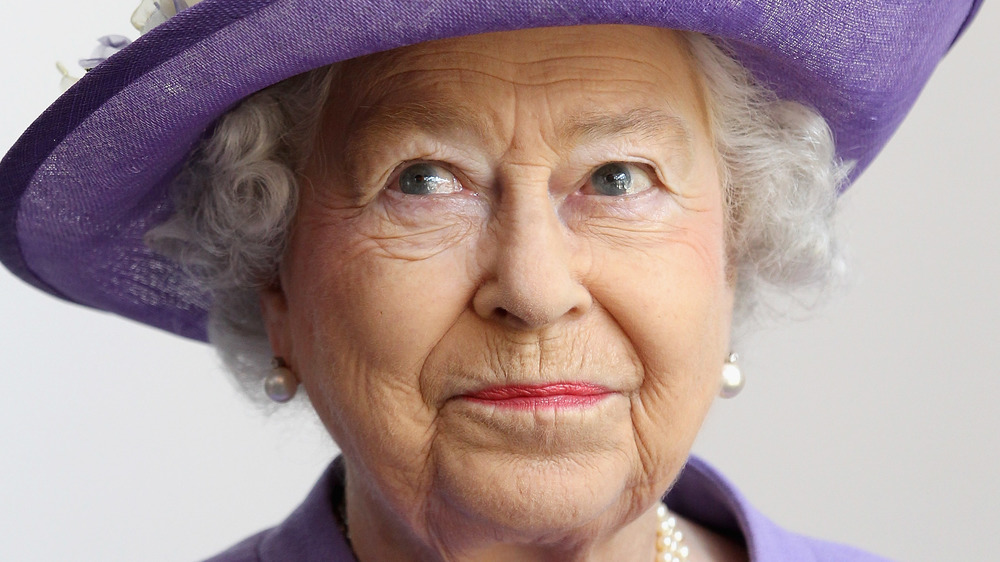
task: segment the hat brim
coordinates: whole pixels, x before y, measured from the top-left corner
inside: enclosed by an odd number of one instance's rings
[[[832,126],[839,158],[856,163],[852,179],[870,163],[901,122],[936,65],[976,12],[982,0],[894,3],[820,0],[780,6],[768,1],[643,0],[206,0],[168,20],[87,74],[29,128],[0,163],[0,258],[12,272],[44,291],[73,302],[109,311],[191,338],[205,340],[210,296],[169,261],[148,249],[141,240],[148,229],[170,216],[169,185],[188,153],[215,120],[247,95],[301,72],[357,56],[441,38],[526,28],[607,23],[645,25],[701,32],[725,40],[743,64],[781,97],[815,107]]]

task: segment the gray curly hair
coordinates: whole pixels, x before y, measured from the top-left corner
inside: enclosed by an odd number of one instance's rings
[[[262,382],[269,369],[271,352],[259,304],[258,290],[276,283],[278,270],[297,203],[298,178],[310,155],[332,82],[338,77],[338,64],[296,76],[252,95],[223,117],[192,156],[174,184],[175,214],[167,222],[149,231],[146,240],[151,247],[175,260],[214,293],[208,328],[209,338],[246,393],[254,400],[266,402]],[[820,114],[798,103],[781,100],[760,84],[720,45],[699,33],[682,33],[700,70],[710,109],[710,124],[715,140],[727,209],[727,250],[737,296],[736,322],[741,325],[773,295],[808,295],[812,303],[843,275],[843,261],[832,232],[835,200],[849,168],[837,160],[831,132]]]

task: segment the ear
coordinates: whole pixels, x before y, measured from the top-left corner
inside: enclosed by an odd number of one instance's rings
[[[292,352],[292,337],[289,329],[290,325],[288,314],[288,305],[286,296],[280,284],[276,283],[272,286],[266,287],[259,291],[259,299],[263,320],[274,356],[283,358],[290,363]]]

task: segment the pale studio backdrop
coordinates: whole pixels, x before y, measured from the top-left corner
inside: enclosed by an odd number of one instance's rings
[[[842,220],[853,248],[855,279],[848,295],[807,320],[756,333],[739,344],[749,385],[737,400],[717,403],[694,449],[731,477],[763,511],[793,530],[850,543],[901,560],[993,560],[999,550],[996,508],[1000,503],[998,427],[1000,303],[1000,166],[998,93],[1000,89],[999,8],[988,1],[976,22],[943,63],[891,144],[842,200]],[[28,287],[3,270],[0,278],[0,560],[185,561],[199,559],[283,518],[301,499],[335,451],[312,421],[297,419],[265,419],[243,403],[207,347],[104,314],[63,303]],[[69,63],[88,55],[99,34],[134,33],[127,21],[138,0],[39,0],[5,4],[0,19],[0,150],[4,151],[58,93],[57,59]]]

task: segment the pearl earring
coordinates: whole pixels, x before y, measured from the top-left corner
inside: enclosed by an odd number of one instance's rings
[[[719,395],[723,398],[732,398],[739,394],[745,385],[745,378],[738,364],[738,354],[731,353],[724,364],[722,371],[722,381]]]
[[[287,402],[293,398],[296,392],[298,385],[298,381],[293,373],[287,366],[283,359],[279,357],[275,357],[272,361],[272,371],[264,379],[264,390],[267,396],[272,400],[279,403],[283,403]]]

